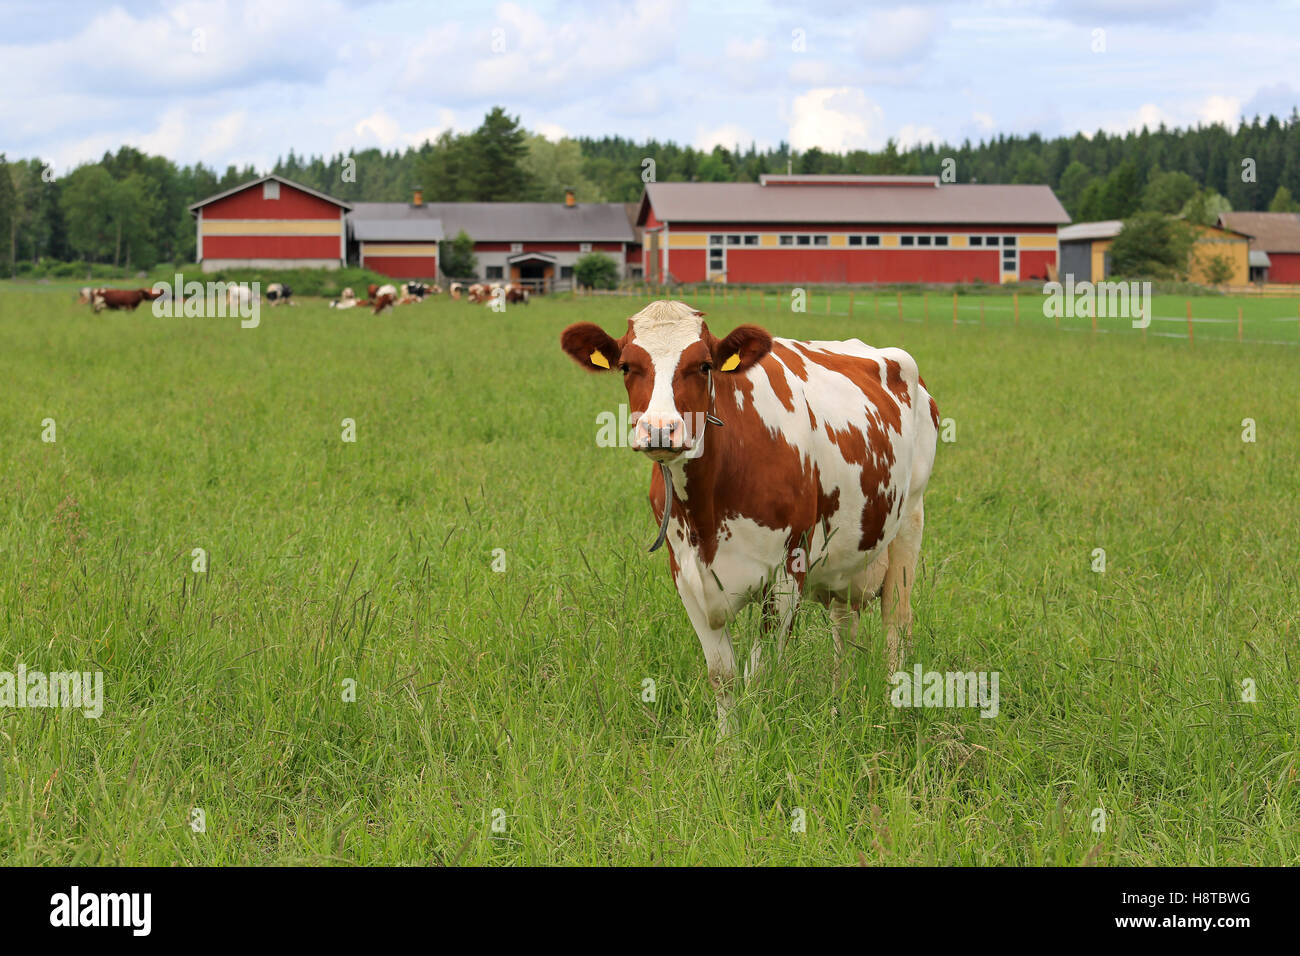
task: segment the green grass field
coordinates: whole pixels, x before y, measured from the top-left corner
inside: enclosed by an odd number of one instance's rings
[[[953,328],[950,298],[907,296],[901,323],[892,297],[812,304],[806,314],[703,298],[715,333],[752,320],[783,336],[860,339],[911,350],[957,439],[941,445],[930,489],[911,658],[929,670],[1000,672],[1000,711],[890,708],[877,620],[849,661],[849,691],[832,715],[829,624],[820,606],[801,611],[786,658],[740,698],[735,735],[719,744],[701,651],[669,580],[666,555],[644,553],[656,529],[646,499],[650,466],[627,450],[596,447],[596,416],[625,400],[618,378],[583,375],[557,347],[562,326],[587,318],[618,334],[640,298],[543,299],[502,313],[437,299],[378,318],[308,303],[263,313],[261,328],[241,331],[237,319],[156,319],[148,311],[94,316],[63,287],[0,286],[0,670],[103,670],[106,702],[98,720],[68,710],[0,708],[0,861],[11,864],[1248,864],[1300,863],[1300,586],[1300,350],[1235,340],[1237,300],[1196,299],[1206,323],[1193,344],[1111,324],[1092,336],[1086,319],[1057,328],[1023,298],[1018,329],[1003,297],[967,298]],[[1244,301],[1246,339],[1300,341],[1294,299]],[[740,655],[758,630],[752,613],[734,628]],[[1155,315],[1182,319],[1182,300],[1159,301]],[[193,548],[207,550],[207,573],[191,571]],[[356,443],[341,441],[343,418],[356,420]],[[1257,441],[1242,442],[1244,418],[1256,421]],[[43,420],[54,419],[57,442],[42,442]],[[1091,570],[1095,548],[1106,550],[1106,572]]]

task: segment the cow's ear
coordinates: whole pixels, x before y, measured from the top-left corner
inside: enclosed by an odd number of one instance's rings
[[[621,351],[619,344],[600,327],[592,323],[577,323],[566,328],[561,335],[561,347],[581,366],[589,371],[598,372],[607,371],[616,367]]]
[[[753,325],[743,325],[736,328],[713,347],[714,365],[720,372],[744,372],[767,355],[771,348],[772,340],[770,334],[760,327]]]

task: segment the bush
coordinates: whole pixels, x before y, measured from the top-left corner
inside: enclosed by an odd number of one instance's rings
[[[472,238],[462,229],[451,242],[443,244],[440,268],[444,276],[451,278],[467,278],[477,276],[477,259],[473,252],[474,244]]]
[[[577,282],[582,286],[601,289],[613,289],[617,287],[619,269],[617,261],[602,253],[594,252],[583,255],[574,265],[574,275]]]
[[[1125,220],[1121,231],[1109,248],[1114,276],[1128,278],[1152,277],[1165,279],[1186,277],[1189,259],[1196,237],[1192,228],[1186,221],[1172,218],[1164,214],[1147,212]]]

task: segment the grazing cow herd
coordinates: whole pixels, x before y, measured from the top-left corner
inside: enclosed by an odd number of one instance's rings
[[[740,325],[720,340],[711,334],[699,311],[680,301],[656,301],[631,317],[618,340],[593,323],[573,324],[562,332],[561,347],[588,372],[621,372],[635,424],[631,445],[651,459],[650,505],[661,526],[652,551],[666,540],[672,579],[702,648],[716,697],[720,733],[727,734],[737,666],[727,626],[747,604],[760,603],[763,635],[775,634],[779,656],[801,599],[813,599],[829,607],[835,653],[833,673],[837,692],[844,642],[854,642],[860,609],[879,596],[890,672],[896,672],[911,636],[911,597],[924,527],[924,496],[935,458],[939,413],[909,353],[895,348],[873,348],[860,341],[803,341],[775,338],[757,325]],[[753,643],[746,678],[758,673],[763,641]]]

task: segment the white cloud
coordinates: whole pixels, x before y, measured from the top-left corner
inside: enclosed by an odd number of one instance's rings
[[[884,116],[882,108],[871,100],[859,89],[841,87],[815,89],[795,98],[790,112],[789,141],[795,150],[806,150],[815,146],[827,151],[839,151],[851,149],[879,149],[886,139],[882,131]]]
[[[928,144],[939,144],[943,139],[940,133],[931,126],[925,125],[906,124],[898,132],[896,136],[900,148],[908,148],[914,146]]]
[[[1221,124],[1229,128],[1236,128],[1238,122],[1242,115],[1241,102],[1238,98],[1220,95],[1211,95],[1201,106],[1198,113],[1198,119],[1207,124]]]

